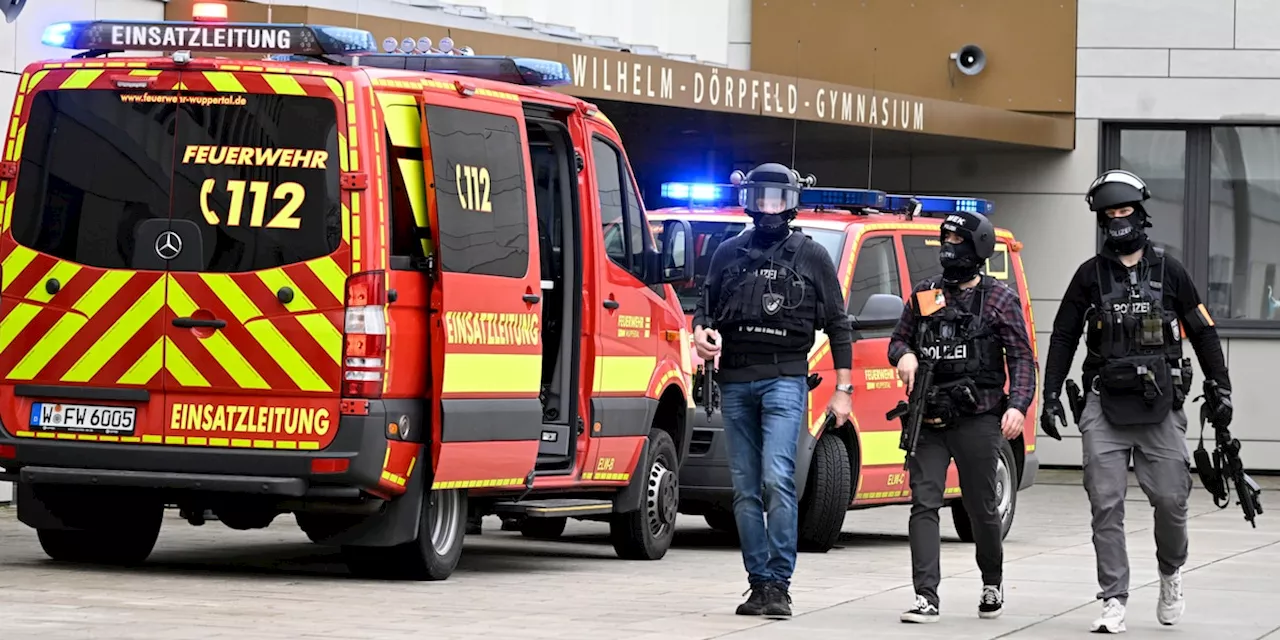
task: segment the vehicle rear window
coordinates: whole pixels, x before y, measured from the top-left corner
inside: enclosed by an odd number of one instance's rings
[[[313,97],[241,94],[231,98],[203,94],[148,92],[146,101],[111,90],[60,90],[35,93],[23,145],[12,225],[15,239],[25,246],[64,259],[101,268],[154,268],[156,231],[170,224],[184,236],[184,268],[229,272],[266,269],[330,254],[339,246],[342,231],[336,113],[332,100]]]
[[[673,284],[683,310],[687,313],[692,313],[700,296],[713,254],[722,242],[739,234],[747,227],[747,223],[736,221],[707,221],[705,222],[691,222],[694,240],[694,254],[691,263],[693,270],[693,276],[691,280]],[[838,265],[842,255],[845,236],[843,232],[826,229],[818,229],[801,227],[804,233],[820,244],[830,255],[834,265]],[[662,221],[654,220],[650,225],[656,240],[661,237]]]

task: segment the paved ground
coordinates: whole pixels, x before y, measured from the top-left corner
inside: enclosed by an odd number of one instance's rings
[[[990,622],[975,617],[979,583],[971,546],[957,542],[944,516],[943,621],[930,626],[900,625],[896,615],[911,602],[905,507],[849,513],[841,546],[825,555],[802,554],[794,585],[796,618],[781,623],[733,616],[745,580],[737,549],[690,517],[664,561],[647,563],[617,561],[597,524],[571,524],[566,543],[535,543],[499,530],[491,518],[483,536],[469,539],[459,570],[444,583],[382,583],[350,579],[331,550],[310,544],[287,516],[263,532],[234,532],[215,522],[195,529],[175,517],[167,521],[156,551],[146,568],[121,572],[56,565],[45,560],[33,533],[0,508],[0,637],[48,640],[75,638],[234,638],[238,640],[324,638],[449,639],[594,637],[621,640],[836,638],[1067,638],[1084,636],[1097,610],[1087,503],[1077,476],[1058,474],[1020,496],[1019,514],[1006,545],[1006,614]],[[1236,508],[1218,511],[1198,487],[1193,497],[1191,559],[1185,579],[1189,610],[1181,625],[1163,628],[1155,621],[1156,573],[1148,507],[1137,488],[1131,489],[1129,539],[1134,575],[1128,638],[1280,639],[1280,609],[1273,596],[1280,570],[1280,528],[1269,513],[1255,530],[1244,524]]]

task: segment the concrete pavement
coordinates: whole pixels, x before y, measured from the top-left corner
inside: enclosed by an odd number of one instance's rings
[[[59,565],[45,560],[32,531],[16,521],[10,509],[0,511],[0,637],[51,640],[78,638],[235,638],[239,640],[290,638],[369,638],[406,639],[594,637],[623,640],[834,638],[1067,638],[1084,636],[1098,611],[1086,500],[1077,474],[1045,473],[1044,483],[1020,494],[1017,518],[1006,544],[1006,612],[999,620],[979,620],[975,614],[980,583],[971,546],[957,542],[945,513],[941,623],[904,626],[896,616],[912,602],[904,506],[849,513],[840,547],[826,554],[801,554],[793,589],[796,617],[781,623],[732,615],[746,583],[735,542],[705,529],[700,519],[684,517],[675,548],[660,562],[617,561],[599,523],[571,523],[562,542],[534,542],[497,529],[497,520],[488,518],[483,536],[469,538],[458,572],[442,583],[388,583],[350,579],[332,549],[309,544],[287,515],[264,531],[233,532],[215,521],[196,529],[173,516],[167,519],[157,549],[146,566],[128,571]],[[1280,639],[1280,608],[1271,596],[1280,573],[1280,531],[1268,513],[1251,530],[1234,507],[1219,512],[1198,485],[1193,495],[1191,558],[1184,577],[1189,609],[1181,624],[1164,628],[1155,621],[1156,575],[1149,506],[1136,486],[1130,491],[1128,537],[1134,572],[1126,638]],[[1265,508],[1276,492],[1263,494]]]

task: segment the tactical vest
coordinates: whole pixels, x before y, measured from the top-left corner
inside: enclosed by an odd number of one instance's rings
[[[1102,259],[1094,261],[1101,302],[1088,324],[1088,342],[1096,346],[1102,363],[1092,386],[1099,395],[1104,415],[1112,425],[1123,426],[1161,423],[1170,410],[1181,407],[1186,393],[1184,379],[1189,381],[1189,361],[1183,361],[1181,339],[1177,314],[1165,307],[1164,300],[1164,258],[1162,249],[1153,247],[1158,264],[1143,263],[1147,268],[1146,278],[1136,269],[1128,269],[1128,282],[1118,283],[1111,277],[1104,277]]]
[[[788,360],[806,360],[807,354],[796,349],[811,340],[818,312],[817,294],[797,269],[797,257],[808,237],[796,229],[785,239],[763,249],[752,245],[749,229],[736,257],[722,273],[721,295],[715,316],[716,326],[733,334],[733,338],[726,341],[726,352],[721,360],[724,367],[735,367]]]
[[[990,278],[984,276],[973,292],[969,309],[947,306],[928,316],[919,315],[920,304],[915,305],[918,321],[913,348],[920,358],[934,362],[934,385],[939,391],[939,400],[926,411],[929,417],[941,418],[946,421],[959,415],[972,415],[976,410],[976,389],[1003,388],[1006,383],[1006,377],[1003,346],[993,328],[983,316],[985,301],[991,287],[996,286]],[[930,282],[926,290],[939,288],[937,282]]]

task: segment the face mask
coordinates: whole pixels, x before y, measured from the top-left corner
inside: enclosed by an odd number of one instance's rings
[[[785,214],[775,214],[751,213],[754,225],[757,230],[757,236],[766,241],[776,241],[786,235],[788,231],[788,224],[790,217]]]
[[[958,284],[970,281],[980,273],[980,262],[973,247],[967,242],[953,244],[944,242],[940,254],[940,263],[943,268],[943,281],[949,284]]]
[[[1106,235],[1105,246],[1120,255],[1127,255],[1136,251],[1146,242],[1146,235],[1135,219],[1137,214],[1125,217],[1110,219],[1103,228]]]

